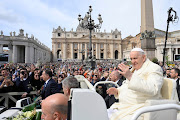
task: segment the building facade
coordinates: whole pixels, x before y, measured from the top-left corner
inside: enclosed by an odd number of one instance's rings
[[[174,55],[176,54],[180,54],[180,30],[178,31],[169,32],[168,35],[167,43],[166,48],[166,56],[168,56],[168,60],[170,61],[174,61]],[[129,36],[123,39],[122,42],[123,47],[122,48],[123,54],[123,58],[128,60],[129,62],[130,60],[130,56],[129,56],[131,49],[137,47],[141,48],[141,41],[140,36],[141,38],[141,33],[140,33],[135,36],[136,37]],[[163,51],[165,42],[165,38],[166,32],[158,29],[155,29],[155,48],[156,46],[155,52],[155,56],[159,61],[163,61]]]
[[[180,30],[178,31],[169,32],[168,35],[167,43],[166,48],[166,54],[165,54],[168,58],[169,61],[173,61],[175,60],[174,58],[175,54],[180,54]],[[156,32],[156,52],[155,50],[156,57],[159,61],[163,61],[163,52],[165,41],[165,33],[166,35],[165,31],[161,31],[159,30],[157,31]]]
[[[81,28],[79,25],[75,31],[73,31],[73,28],[71,31],[67,31],[59,26],[57,29],[53,29],[52,36],[52,45],[53,61],[64,60],[69,60],[76,59],[80,61],[88,58],[89,52],[89,30]],[[122,51],[121,44],[122,40],[121,36],[121,32],[116,29],[113,32],[113,29],[110,33],[104,32],[106,31],[102,32],[95,30],[92,33],[92,56],[97,59],[116,59],[121,60],[122,58]]]
[[[154,25],[153,8],[152,0],[141,0],[141,26],[140,33],[138,33],[135,37],[129,36],[122,40],[123,47],[122,48],[123,54],[123,58],[128,60],[129,62],[130,60],[130,56],[129,56],[131,49],[135,48],[136,47],[142,48],[145,52],[148,58],[152,60],[152,59],[156,57],[159,61],[163,61],[163,52],[165,41],[166,32],[158,29],[154,29]],[[169,62],[170,61],[174,61],[174,55],[176,54],[180,54],[180,29],[179,31],[169,32],[168,34],[168,38],[166,48],[166,52],[165,56],[167,56]]]
[[[20,29],[20,33],[17,35],[16,36],[16,32],[10,32],[10,36],[7,36],[3,34],[3,31],[1,31],[0,38],[0,53],[2,54],[7,53],[8,55],[8,62],[19,63],[37,63],[37,61],[44,62],[42,63],[50,62],[51,60],[51,51],[48,47],[41,43],[38,39],[34,38],[33,34],[29,39],[27,32],[25,36],[24,34],[24,30],[22,29]],[[3,47],[8,47],[8,49],[6,53],[3,49]]]

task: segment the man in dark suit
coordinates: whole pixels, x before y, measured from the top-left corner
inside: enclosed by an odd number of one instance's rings
[[[45,82],[43,89],[41,93],[42,99],[44,99],[50,95],[57,93],[61,92],[60,91],[58,88],[58,84],[52,79],[52,71],[50,70],[44,70],[42,74],[42,77]]]
[[[110,80],[116,83],[120,86],[121,86],[123,81],[122,76],[123,75],[119,75],[121,74],[117,71],[113,71],[110,75],[109,78]],[[106,104],[107,108],[111,108],[110,107],[114,102],[118,102],[119,101],[115,99],[114,95],[109,95],[111,96],[107,95],[105,99]]]
[[[178,68],[175,68],[171,69],[170,75],[172,79],[176,80],[176,87],[179,100],[180,100],[180,89],[179,78],[180,70]]]
[[[16,86],[18,91],[21,91],[26,92],[21,96],[22,98],[27,97],[28,93],[30,93],[31,90],[32,92],[32,88],[27,86],[30,84],[31,78],[28,74],[27,69],[26,68],[22,68],[20,71],[20,77],[16,79]]]

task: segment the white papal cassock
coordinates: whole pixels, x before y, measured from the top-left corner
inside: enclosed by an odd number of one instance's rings
[[[118,95],[116,96],[115,97],[120,100],[119,101],[118,103],[114,103],[110,108],[111,109],[117,109],[117,111],[111,115],[110,120],[130,120],[130,119],[135,111],[140,108],[144,106],[146,100],[151,99],[160,99],[161,97],[161,93],[160,93],[163,83],[163,72],[160,66],[152,62],[148,59],[147,59],[139,70],[136,70],[134,71],[130,81],[127,78],[124,82],[122,86],[118,88]],[[138,120],[143,118],[143,116],[141,116]]]

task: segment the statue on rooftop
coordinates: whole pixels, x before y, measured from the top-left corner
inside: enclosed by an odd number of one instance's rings
[[[3,31],[1,29],[1,35],[3,35]]]

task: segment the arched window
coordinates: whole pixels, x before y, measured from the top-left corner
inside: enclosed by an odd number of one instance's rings
[[[57,50],[57,59],[60,59],[61,57],[61,50]]]

